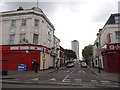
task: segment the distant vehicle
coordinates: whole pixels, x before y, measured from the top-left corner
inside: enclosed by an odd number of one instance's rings
[[[81,67],[87,68],[87,66],[86,62],[81,62]]]
[[[67,62],[67,66],[66,64],[67,68],[75,67],[74,66],[74,62]]]

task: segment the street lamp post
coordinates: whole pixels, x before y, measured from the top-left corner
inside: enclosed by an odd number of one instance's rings
[[[98,60],[98,70],[100,74],[100,64],[99,55],[98,48],[100,44],[99,42],[94,43],[96,44],[97,48],[97,52],[98,56],[97,54]]]

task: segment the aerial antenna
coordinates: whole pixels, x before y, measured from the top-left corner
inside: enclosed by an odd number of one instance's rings
[[[37,8],[38,6],[38,0],[37,1]]]

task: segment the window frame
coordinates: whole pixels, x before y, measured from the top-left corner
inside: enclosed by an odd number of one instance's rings
[[[38,19],[34,19],[34,26],[37,27],[39,26],[40,20]]]
[[[15,34],[10,34],[9,39],[9,44],[14,44],[15,38]],[[12,36],[14,37],[11,37]]]
[[[26,26],[27,20],[28,19],[22,19],[21,27],[22,26]]]
[[[19,40],[20,44],[22,44],[24,43],[24,39],[26,35],[27,34],[23,33],[21,34],[20,35],[20,42]],[[22,35],[24,36],[21,36]]]
[[[16,27],[16,20],[12,20],[11,23],[11,27]]]
[[[38,44],[39,34],[33,34],[33,44]]]

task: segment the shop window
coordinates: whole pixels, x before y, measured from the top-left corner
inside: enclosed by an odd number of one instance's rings
[[[34,44],[38,44],[38,37],[39,35],[38,34],[34,34],[33,37],[33,42]]]

